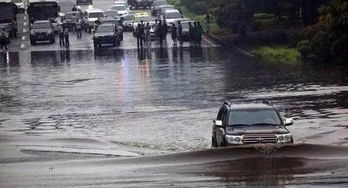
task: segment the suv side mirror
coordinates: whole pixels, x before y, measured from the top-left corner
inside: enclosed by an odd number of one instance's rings
[[[218,127],[222,127],[222,121],[220,120],[215,120],[213,121],[215,126]]]
[[[288,126],[293,125],[293,118],[287,118],[283,120],[285,121],[284,122],[285,126]]]

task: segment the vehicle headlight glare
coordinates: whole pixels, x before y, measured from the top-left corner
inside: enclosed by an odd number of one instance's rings
[[[277,142],[280,143],[290,143],[292,139],[292,135],[290,134],[280,134],[275,136],[277,136]]]
[[[243,144],[242,138],[243,140],[242,136],[227,135],[226,138],[227,142],[230,144]]]

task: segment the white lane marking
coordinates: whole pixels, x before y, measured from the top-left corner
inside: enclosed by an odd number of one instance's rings
[[[24,48],[25,46],[25,44],[21,44],[21,48]]]
[[[27,22],[26,22],[23,23],[25,27],[27,24]]]
[[[24,20],[26,20],[26,18],[28,17],[24,16]]]
[[[23,33],[27,32],[26,31],[26,29],[23,29]]]
[[[25,36],[22,36],[22,40],[25,40]]]

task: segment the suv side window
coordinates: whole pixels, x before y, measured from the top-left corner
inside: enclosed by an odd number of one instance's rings
[[[223,107],[221,107],[218,113],[217,120],[222,120],[222,117],[221,119],[222,115]]]
[[[224,125],[224,122],[226,122],[227,114],[226,116],[227,110],[226,108],[223,108],[222,115],[221,114],[221,119]]]

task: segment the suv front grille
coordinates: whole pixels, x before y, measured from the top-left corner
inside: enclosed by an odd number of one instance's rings
[[[243,143],[246,144],[265,143],[277,143],[277,139],[275,134],[245,134],[243,138]]]

